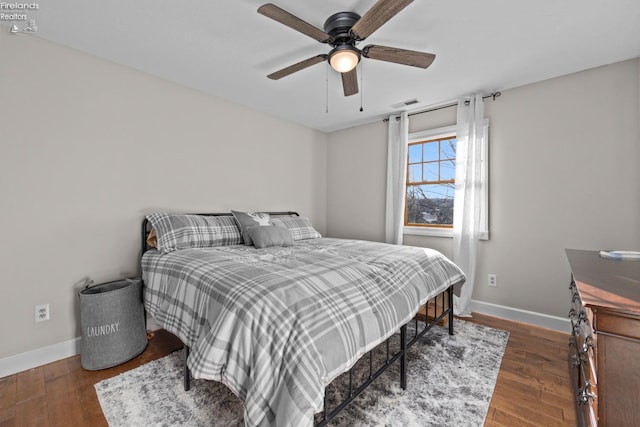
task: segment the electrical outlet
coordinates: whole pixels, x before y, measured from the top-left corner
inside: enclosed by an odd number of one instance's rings
[[[491,287],[497,287],[497,275],[495,274],[488,274],[488,286]]]
[[[46,304],[42,305],[36,305],[35,308],[35,321],[36,323],[50,320],[50,308],[49,304]]]

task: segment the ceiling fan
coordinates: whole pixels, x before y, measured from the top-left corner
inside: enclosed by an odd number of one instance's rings
[[[270,79],[277,80],[318,63],[328,60],[333,69],[341,73],[344,93],[345,97],[359,93],[356,67],[362,57],[422,68],[428,68],[435,58],[434,54],[404,49],[371,44],[360,49],[355,46],[368,37],[381,26],[410,4],[414,0],[379,0],[362,16],[352,12],[339,12],[332,15],[326,20],[323,31],[290,13],[271,3],[265,4],[258,8],[259,13],[308,36],[322,43],[328,44],[334,48],[327,54],[320,54],[287,67],[268,75]]]

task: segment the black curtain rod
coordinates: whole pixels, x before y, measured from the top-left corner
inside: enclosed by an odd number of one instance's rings
[[[408,114],[410,116],[431,112],[459,105],[455,102],[449,104],[429,109]],[[482,99],[492,98],[494,101],[497,97],[501,96],[501,92],[497,91],[499,92],[495,92],[483,96]],[[469,105],[469,100],[465,100],[465,105]],[[389,118],[385,118],[382,122],[388,122]],[[400,116],[396,116],[396,120],[399,120]]]

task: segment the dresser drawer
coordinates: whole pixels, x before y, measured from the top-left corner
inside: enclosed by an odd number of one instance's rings
[[[581,336],[571,336],[569,342],[570,352],[569,359],[572,369],[577,369],[577,384],[578,388],[592,392],[593,394],[597,394],[597,386],[598,382],[597,371],[597,364],[596,347],[593,345],[594,341],[590,337],[584,338]]]
[[[582,380],[576,392],[576,401],[580,409],[581,407],[585,417],[585,423],[588,427],[590,425],[595,427],[598,423],[598,392],[597,383],[591,381],[590,374],[593,374],[593,359],[590,361],[588,357],[586,361],[580,366]]]
[[[571,322],[572,333],[569,340],[569,361],[574,387],[574,395],[578,425],[594,427],[598,426],[598,392],[596,335],[592,326],[594,318],[592,311],[583,305],[577,288],[573,280],[570,287],[571,293],[571,308],[568,316]]]
[[[578,426],[596,427],[598,422],[597,411],[598,406],[597,393],[597,386],[589,380],[589,376],[591,371],[590,358],[580,354],[576,345],[575,337],[571,336],[569,342],[569,363],[571,376],[571,380],[573,384],[575,408],[576,408],[576,420]]]
[[[598,398],[598,410],[599,422],[601,426],[640,426],[640,370],[640,366],[638,362],[638,356],[640,349],[640,341],[626,337],[605,333],[599,333],[598,338]]]

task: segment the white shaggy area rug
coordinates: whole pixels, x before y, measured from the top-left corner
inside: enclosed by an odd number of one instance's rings
[[[482,426],[488,410],[505,347],[508,340],[508,332],[494,329],[456,319],[453,336],[448,335],[447,327],[436,327],[410,348],[408,356],[408,382],[406,391],[399,388],[399,363],[397,362],[375,381],[329,425],[336,426]],[[242,402],[221,383],[202,380],[192,380],[190,391],[184,392],[182,377],[182,352],[179,351],[112,378],[99,382],[95,386],[102,409],[110,426],[244,426]],[[348,376],[342,375],[328,387],[329,406],[344,393],[348,383]],[[367,356],[355,366],[355,377],[368,375],[369,361]],[[377,360],[387,357],[384,344],[374,352],[374,367]],[[397,346],[398,339],[392,339],[391,349]],[[407,337],[413,337],[411,329]]]

